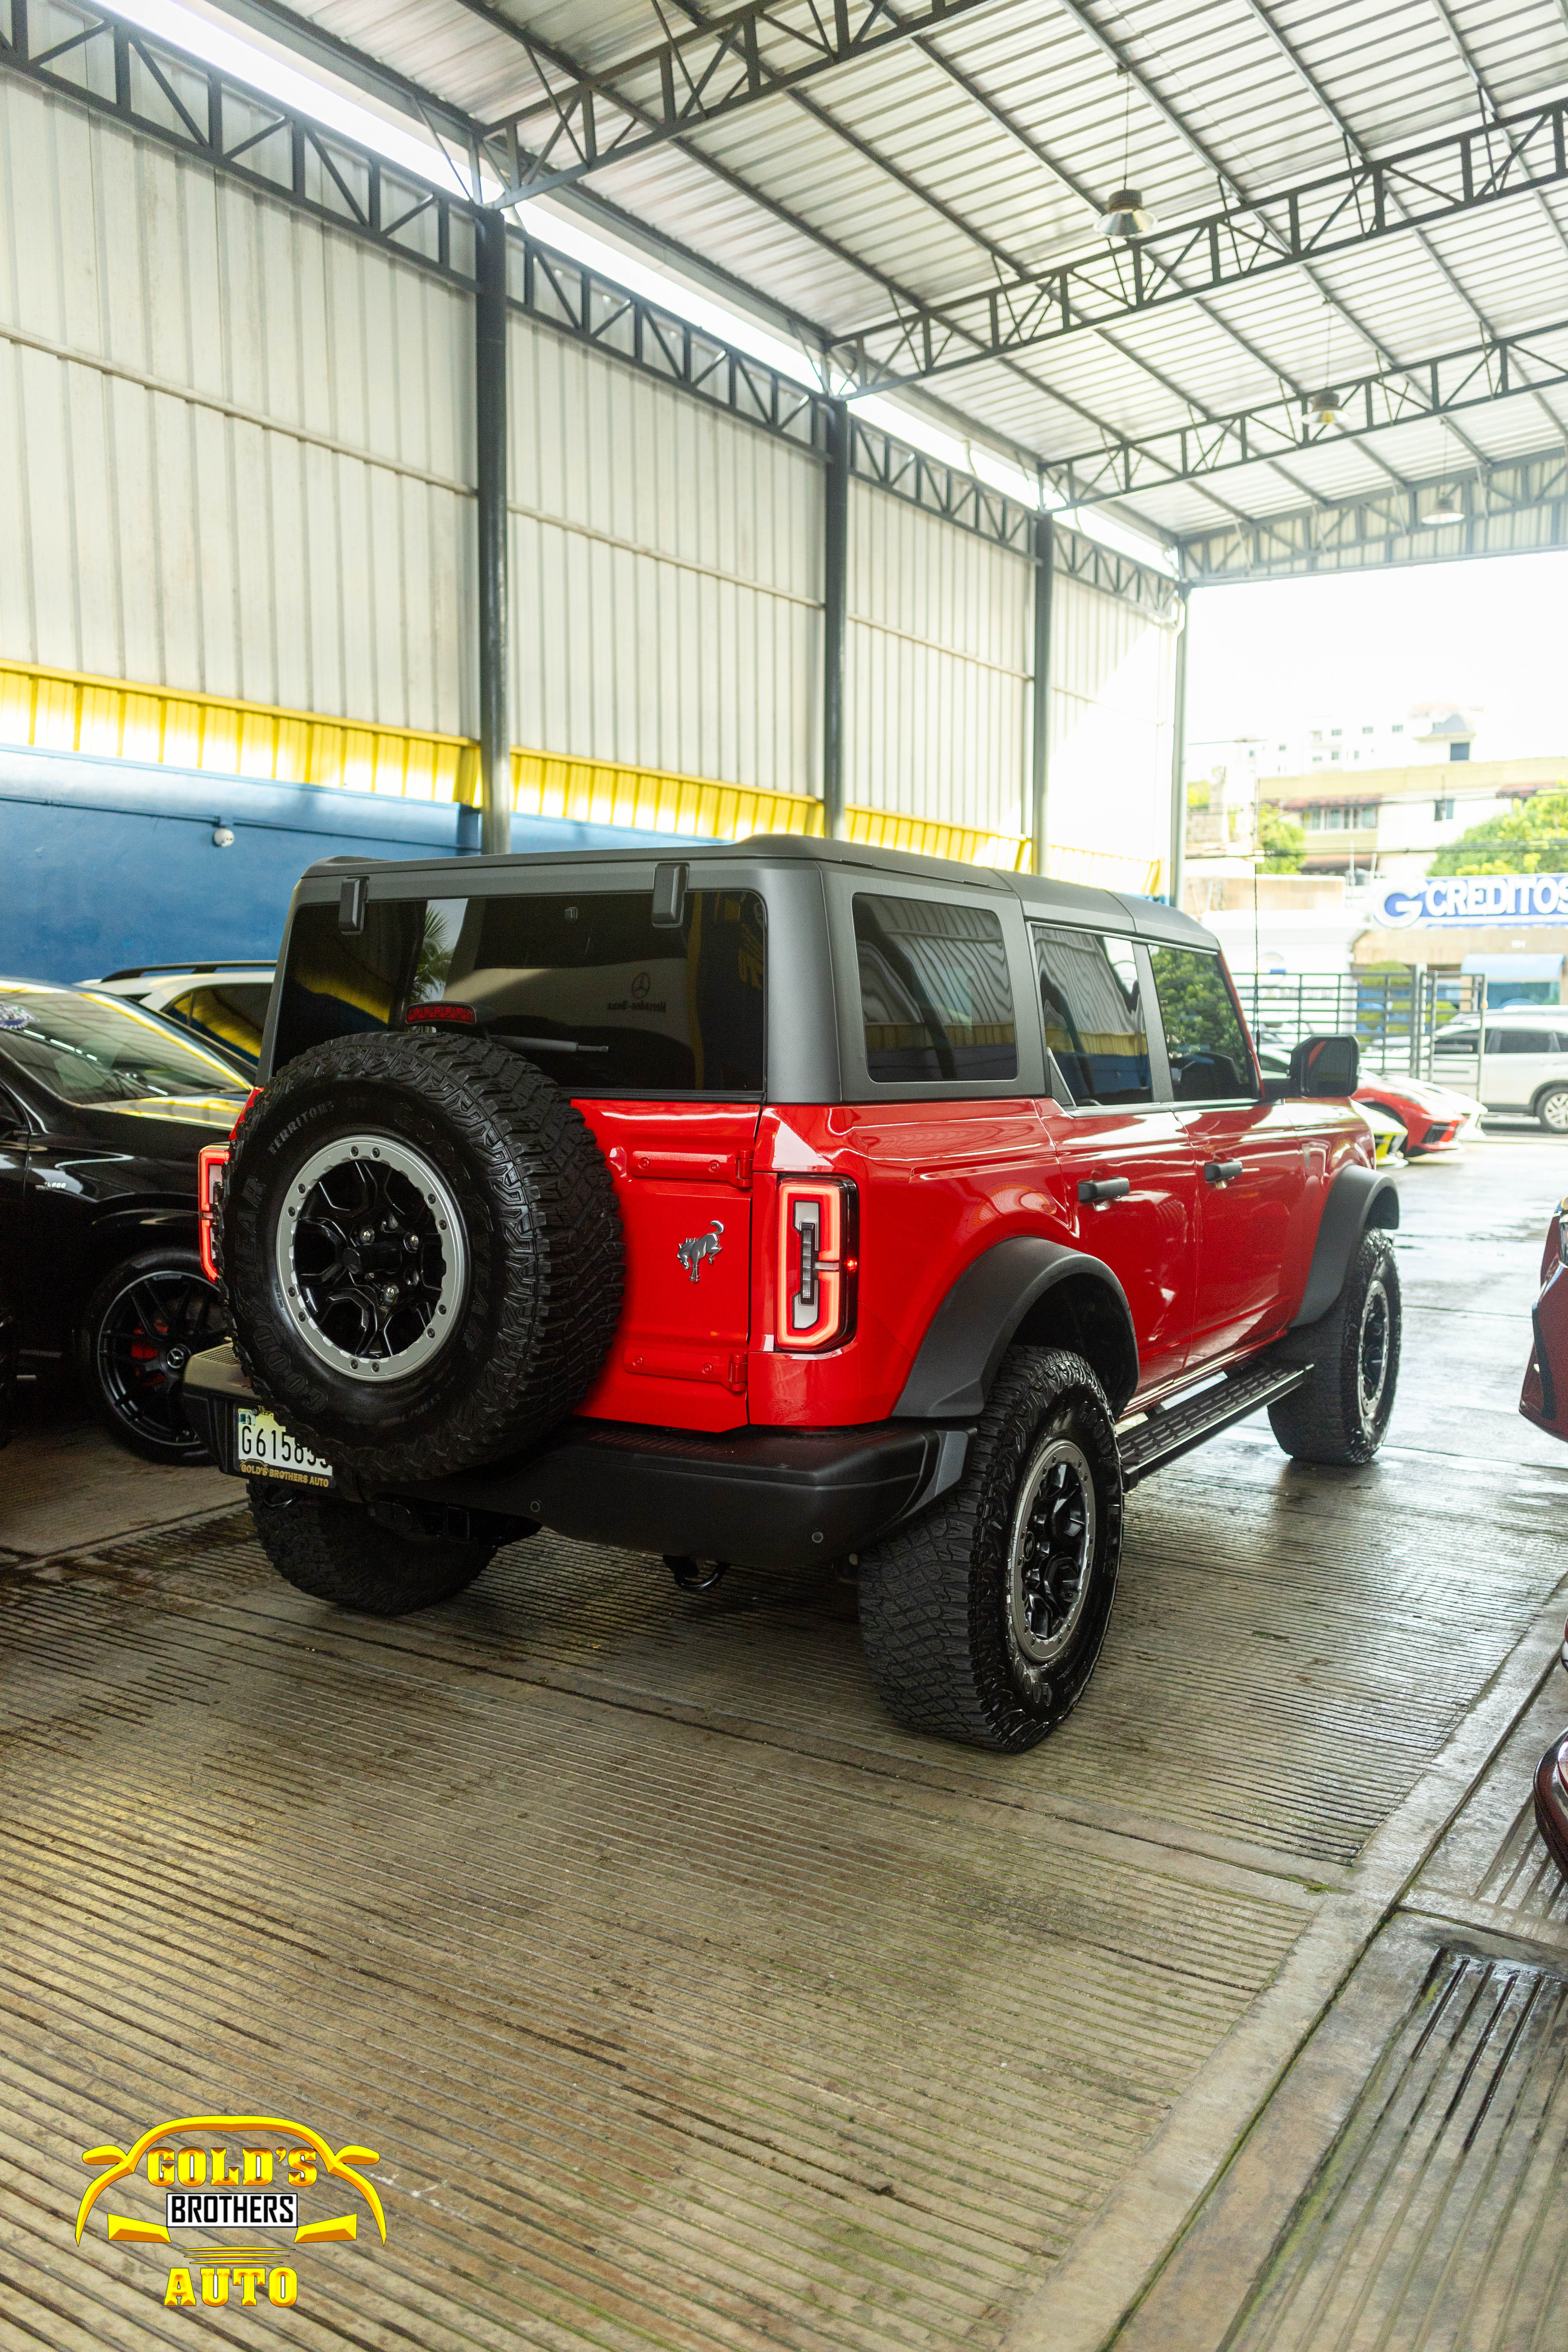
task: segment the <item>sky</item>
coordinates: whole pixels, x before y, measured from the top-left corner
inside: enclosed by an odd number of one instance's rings
[[[1195,590],[1190,600],[1187,740],[1192,746],[1244,735],[1284,740],[1291,731],[1329,714],[1373,723],[1415,703],[1451,698],[1457,704],[1482,706],[1473,759],[1568,755],[1568,552],[1427,565],[1334,578],[1296,580]]]

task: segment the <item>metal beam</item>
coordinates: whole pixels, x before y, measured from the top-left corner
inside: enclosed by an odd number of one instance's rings
[[[1033,668],[1031,693],[1030,779],[1026,826],[1032,846],[1032,871],[1037,876],[1046,876],[1048,833],[1051,667],[1056,533],[1052,517],[1041,514],[1036,520],[1033,616]]]
[[[1507,336],[1350,380],[1340,379],[1337,421],[1318,426],[1300,395],[1277,399],[1226,416],[1183,425],[1110,449],[1091,449],[1047,467],[1047,477],[1068,502],[1079,506],[1278,460],[1279,457],[1356,443],[1415,422],[1449,418],[1521,396],[1539,397],[1545,390],[1568,384],[1568,320],[1559,320],[1529,335]],[[1562,338],[1553,352],[1545,347]]]
[[[1175,643],[1174,662],[1175,666],[1171,752],[1171,790],[1169,846],[1166,898],[1169,906],[1180,909],[1184,878],[1186,816],[1185,764],[1188,648],[1191,614],[1186,585],[1181,590],[1181,617]]]
[[[527,100],[489,128],[488,145],[511,198],[535,195],[578,180],[785,91],[991,5],[995,0],[908,0],[898,8],[889,0],[833,0],[832,6],[802,8],[798,0],[752,0],[717,20],[701,23],[600,71],[563,70],[557,52],[534,40],[525,26],[515,26],[519,48],[529,63],[534,87]]]
[[[1568,548],[1568,451],[1560,446],[1519,459],[1500,461],[1474,481],[1434,478],[1404,493],[1391,489],[1266,519],[1253,525],[1191,535],[1180,542],[1185,581],[1194,586],[1406,566]],[[1434,527],[1421,520],[1435,505],[1439,488],[1457,493],[1464,516],[1458,523]]]
[[[865,389],[889,390],[1187,301],[1468,214],[1568,180],[1568,100],[1557,100],[1483,126],[1451,132],[1379,161],[1353,157],[1339,169],[1253,203],[1230,206],[1125,244],[1106,245],[1049,269],[944,300],[941,312],[900,310],[834,341],[832,353]]]
[[[851,457],[851,425],[844,402],[829,402],[826,459],[824,476],[824,531],[823,773],[824,832],[829,839],[844,837],[846,803],[844,715],[847,606],[848,499]]]
[[[477,481],[479,718],[480,787],[480,847],[485,854],[504,855],[510,850],[512,794],[510,709],[508,446],[508,235],[503,216],[490,212],[476,222],[478,272],[475,297],[475,391]]]

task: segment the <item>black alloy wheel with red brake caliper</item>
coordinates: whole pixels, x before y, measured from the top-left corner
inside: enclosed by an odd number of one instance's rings
[[[186,1415],[183,1395],[185,1372],[192,1357],[218,1344],[227,1334],[227,1318],[221,1295],[204,1274],[195,1250],[173,1244],[140,1253],[110,1267],[88,1301],[78,1336],[78,1368],[88,1399],[116,1441],[145,1458],[168,1464],[196,1465],[212,1458]]]

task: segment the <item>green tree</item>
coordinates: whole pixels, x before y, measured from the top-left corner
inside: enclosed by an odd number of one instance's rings
[[[1458,843],[1439,850],[1427,869],[1432,876],[1478,876],[1568,871],[1568,788],[1536,793],[1515,809],[1468,830]]]
[[[1259,843],[1265,853],[1260,870],[1271,874],[1295,874],[1300,872],[1306,845],[1306,832],[1302,825],[1289,818],[1276,805],[1262,803],[1258,813]]]

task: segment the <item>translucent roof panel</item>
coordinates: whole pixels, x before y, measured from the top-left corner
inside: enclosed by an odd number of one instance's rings
[[[1278,227],[1288,194],[1466,131],[1486,134],[1471,158],[1481,177],[1515,135],[1495,124],[1568,93],[1568,8],[1562,0],[980,0],[956,10],[902,0],[898,17],[862,0],[845,1],[866,51],[785,82],[816,56],[836,13],[817,0],[777,0],[741,12],[729,0],[417,0],[391,10],[367,0],[293,0],[293,15],[486,126],[516,115],[522,141],[545,134],[545,85],[567,104],[581,77],[594,79],[598,123],[643,132],[658,116],[666,27],[703,41],[707,21],[742,16],[753,26],[767,93],[597,167],[552,201],[619,220],[824,340],[854,338],[905,377],[925,319],[944,364],[923,386],[958,422],[1051,464],[1335,390],[1384,368],[1415,370],[1500,336],[1524,339],[1510,373],[1549,381],[1441,425],[1389,392],[1386,427],[1182,482],[1144,465],[1121,506],[1164,531],[1208,529],[1224,511],[1268,514],[1553,446],[1568,401],[1549,379],[1568,355],[1549,330],[1568,320],[1568,186],[1521,192],[1411,228],[1393,180],[1382,233],[1371,236],[1371,191],[1348,192],[1333,217],[1337,249],[1208,283],[1207,248],[1178,266],[1152,306],[1111,303],[1091,324],[993,347],[991,297],[1024,299],[1053,269],[1081,263],[1101,288],[1110,253],[1096,218],[1114,188],[1133,185],[1162,230],[1261,204]],[[1416,194],[1458,181],[1438,163],[1408,184]],[[1240,254],[1251,231],[1216,230],[1212,251]],[[1500,388],[1496,362],[1475,381]]]

